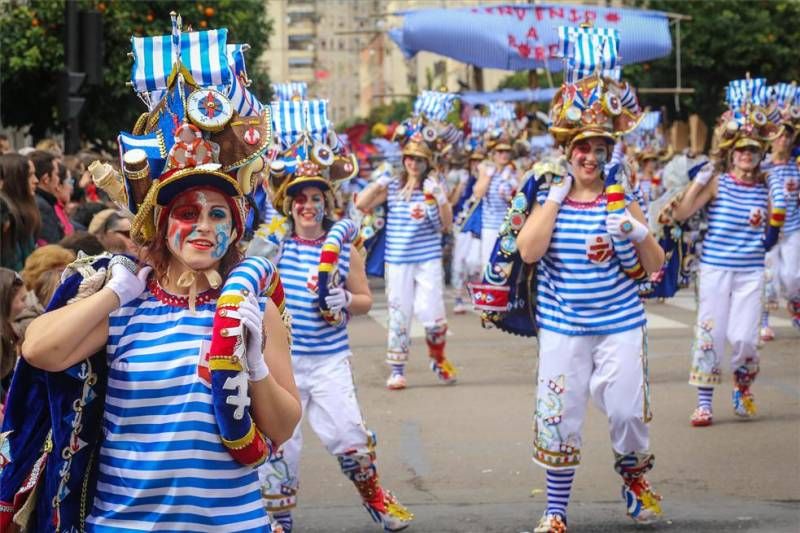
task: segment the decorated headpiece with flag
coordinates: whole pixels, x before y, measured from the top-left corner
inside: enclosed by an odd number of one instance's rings
[[[714,130],[713,145],[713,152],[718,159],[722,159],[733,149],[748,147],[754,147],[763,152],[766,148],[768,143],[779,135],[780,130],[779,126],[769,120],[767,107],[768,101],[766,78],[752,78],[748,75],[745,79],[732,80],[726,88],[726,101],[728,108],[720,117]]]
[[[131,132],[121,132],[118,138],[122,175],[117,174],[110,166],[97,163],[89,167],[96,181],[116,201],[134,215],[131,232],[132,238],[140,244],[150,244],[156,235],[156,229],[163,223],[172,201],[181,192],[194,187],[211,187],[223,193],[230,202],[235,227],[234,242],[242,237],[245,214],[245,197],[252,189],[252,175],[264,167],[263,155],[271,141],[271,123],[269,110],[256,101],[246,88],[247,79],[243,55],[246,45],[227,45],[227,28],[197,32],[181,32],[181,17],[172,12],[172,33],[166,36],[132,37],[134,63],[130,83],[149,108],[136,122]],[[242,98],[233,101],[231,95]]]
[[[456,98],[456,94],[431,91],[423,91],[415,101],[412,116],[403,121],[394,131],[392,140],[400,143],[402,147],[402,152],[404,156],[422,157],[431,163],[435,153],[445,153],[463,141],[463,132],[445,120],[451,109]]]
[[[565,146],[569,152],[574,142],[591,137],[602,137],[613,143],[618,136],[632,131],[644,115],[633,89],[628,83],[620,81],[619,36],[617,29],[595,28],[584,25],[580,27],[559,27],[559,47],[565,62],[565,81],[552,100],[550,111],[550,130],[559,145]]]
[[[305,186],[316,186],[325,192],[329,210],[333,208],[333,190],[342,182],[357,176],[359,167],[356,156],[347,152],[346,147],[333,130],[327,114],[328,100],[280,100],[271,102],[275,143],[270,151],[269,186],[272,192],[274,205],[284,216],[289,216],[292,198]]]
[[[796,82],[789,83],[781,82],[768,87],[769,105],[769,118],[773,122],[788,128],[796,135],[800,129],[800,91]]]
[[[284,83],[275,83],[271,84],[273,92],[273,101],[300,101],[308,99],[308,87],[306,82],[286,82]]]

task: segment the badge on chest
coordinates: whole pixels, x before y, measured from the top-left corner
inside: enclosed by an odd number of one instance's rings
[[[414,222],[418,223],[422,222],[425,218],[425,206],[423,202],[415,202],[410,205],[409,213],[410,219]]]
[[[606,264],[614,256],[613,245],[610,236],[606,234],[601,235],[592,235],[588,237],[585,242],[586,255],[590,262],[594,264]]]

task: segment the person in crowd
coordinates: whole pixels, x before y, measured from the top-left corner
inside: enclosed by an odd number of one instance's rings
[[[274,259],[280,271],[286,294],[287,309],[292,317],[292,365],[305,416],[327,450],[338,460],[342,473],[353,482],[369,515],[387,531],[398,531],[408,526],[413,517],[380,482],[376,462],[376,440],[373,433],[366,428],[357,399],[350,359],[352,354],[347,329],[348,317],[368,313],[373,300],[367,281],[364,260],[352,243],[357,233],[355,224],[347,219],[334,224],[333,184],[329,167],[307,159],[297,164],[295,173],[283,181],[272,197],[281,216],[287,217],[289,227]],[[267,507],[286,533],[292,530],[292,510],[295,506],[299,483],[299,462],[304,439],[299,425],[292,437],[284,446],[282,457],[265,464],[260,470]],[[322,294],[325,268],[333,269],[330,275],[335,280],[327,295]]]
[[[8,153],[13,153],[14,151],[9,138],[7,134],[0,133],[0,155]]]
[[[659,499],[644,476],[655,464],[650,448],[649,423],[651,417],[647,376],[646,315],[638,294],[638,283],[646,274],[660,270],[665,254],[649,230],[640,206],[620,182],[622,172],[619,165],[606,170],[616,137],[632,130],[642,112],[630,86],[595,73],[571,82],[557,92],[550,107],[551,132],[565,154],[570,169],[561,175],[554,174],[531,198],[515,198],[518,212],[531,209],[513,244],[508,233],[502,238],[500,254],[518,251],[524,263],[537,263],[536,314],[539,347],[536,410],[534,416],[534,461],[546,470],[547,506],[535,532],[560,533],[567,530],[567,510],[573,480],[583,452],[582,429],[589,398],[607,416],[616,472],[622,477],[622,494],[628,515],[637,522],[650,522],[661,514]],[[580,113],[568,95],[577,93],[591,98],[583,103],[594,110],[611,102],[614,113]],[[575,80],[573,71],[564,76]],[[575,54],[584,52],[575,46]]]
[[[36,170],[36,175],[38,182],[36,190],[36,204],[40,214],[41,224],[37,238],[37,245],[57,243],[65,234],[64,229],[56,213],[55,207],[58,201],[57,196],[61,179],[58,172],[59,166],[56,156],[49,152],[41,150],[35,150],[30,156]]]
[[[138,247],[131,239],[131,220],[115,209],[107,209],[94,216],[88,230],[90,234],[96,236],[106,251],[114,253],[123,253],[135,256],[138,254]]]
[[[769,341],[774,339],[775,334],[769,323],[770,308],[777,308],[781,297],[785,298],[794,327],[800,329],[800,166],[792,154],[798,143],[800,126],[800,119],[793,115],[793,107],[790,101],[783,100],[779,97],[776,103],[777,121],[782,131],[770,144],[770,160],[761,165],[768,175],[767,183],[770,191],[772,205],[785,204],[784,224],[781,229],[781,236],[778,242],[766,255],[766,268],[765,299],[760,332],[761,341]],[[775,91],[778,95],[783,96],[783,91]],[[789,84],[779,84],[775,87],[781,87]]]
[[[713,420],[713,395],[715,387],[722,383],[722,358],[726,351],[726,340],[731,346],[729,365],[732,374],[734,387],[732,398],[734,414],[745,419],[756,416],[756,406],[751,387],[759,371],[758,337],[766,250],[772,246],[765,241],[765,229],[771,226],[779,229],[785,214],[785,204],[782,194],[778,197],[770,215],[770,199],[764,172],[760,168],[769,140],[774,137],[777,126],[766,119],[763,103],[749,99],[741,100],[729,91],[727,102],[729,108],[720,118],[714,132],[716,149],[711,154],[715,164],[708,164],[699,171],[674,211],[674,218],[679,221],[686,220],[703,207],[708,206],[708,229],[703,242],[698,275],[698,306],[689,382],[697,390],[697,404],[689,420],[694,427],[710,426]],[[746,86],[750,80],[734,80],[732,86]]]
[[[76,231],[71,235],[64,238],[58,244],[65,248],[73,251],[76,255],[80,252],[89,256],[95,256],[103,253],[105,250],[101,242],[93,235],[86,231]]]
[[[95,215],[104,210],[109,209],[106,205],[100,202],[96,202],[86,201],[77,206],[72,219],[77,230],[87,231]]]
[[[500,130],[491,135],[488,145],[490,158],[486,160],[478,167],[478,178],[473,191],[473,197],[482,203],[481,218],[481,264],[485,265],[488,261],[497,238],[499,230],[510,204],[511,197],[518,186],[517,170],[511,159],[512,153],[512,141],[508,132]]]
[[[26,157],[12,153],[0,155],[0,265],[16,271],[21,270],[26,259],[35,248],[35,239],[41,225],[41,220],[35,196],[38,181],[33,163]]]
[[[72,222],[70,218],[70,210],[74,212],[74,208],[71,204],[72,197],[74,189],[74,181],[69,170],[66,166],[59,162],[57,165],[59,177],[59,182],[56,188],[56,203],[54,206],[55,213],[63,230],[65,236],[71,235],[75,230]]]
[[[19,355],[19,347],[21,343],[21,338],[19,332],[14,326],[14,322],[19,314],[25,309],[26,290],[22,279],[19,274],[9,269],[0,267],[0,404],[4,403],[6,392],[10,383],[10,377]],[[0,411],[0,422],[3,415]]]
[[[447,324],[444,303],[442,253],[442,233],[447,232],[452,224],[452,209],[442,180],[432,172],[434,153],[421,133],[411,124],[404,127],[403,168],[399,175],[381,175],[358,195],[355,206],[365,213],[387,202],[385,279],[389,310],[387,359],[391,372],[386,384],[390,390],[400,390],[406,388],[405,366],[409,357],[412,313],[416,314],[425,329],[431,367],[442,384],[453,384],[456,380],[456,369],[445,356]]]
[[[64,151],[62,145],[56,140],[52,138],[44,138],[39,141],[34,148],[38,151],[44,151],[50,153],[60,160],[63,156]]]
[[[59,276],[67,266],[76,259],[76,254],[72,251],[61,246],[53,244],[54,245],[46,245],[38,248],[26,259],[25,266],[21,273],[21,275],[28,291],[32,291],[38,296],[36,289],[37,286],[41,286],[40,278],[48,272],[55,271]],[[39,302],[44,308],[49,303],[49,297],[45,300],[39,298]],[[46,295],[46,291],[42,293]]]

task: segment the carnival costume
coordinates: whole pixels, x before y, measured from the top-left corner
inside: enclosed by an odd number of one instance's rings
[[[119,296],[120,307],[110,313],[107,346],[87,359],[62,372],[42,372],[21,359],[12,385],[2,436],[0,525],[5,529],[12,521],[31,531],[102,531],[170,529],[208,531],[270,531],[254,466],[268,459],[273,446],[251,419],[248,380],[258,381],[269,375],[258,338],[246,335],[244,300],[255,297],[262,315],[269,297],[283,310],[283,290],[273,265],[263,258],[250,258],[234,266],[224,280],[216,270],[186,271],[176,283],[188,290],[188,297],[169,295],[153,275],[140,295],[121,292],[115,280],[120,272],[136,272],[136,265],[125,256],[80,258],[66,269],[49,309],[56,309],[109,287]],[[173,68],[155,85],[144,99],[153,107],[138,120],[133,132],[120,134],[122,178],[109,165],[96,163],[89,167],[94,179],[114,201],[133,212],[132,238],[141,245],[152,246],[176,199],[184,193],[202,195],[207,188],[222,194],[231,210],[232,232],[216,227],[218,243],[234,246],[244,233],[245,195],[252,187],[251,178],[270,139],[269,113],[239,116],[225,94],[201,84],[208,68],[183,64],[181,58],[221,51],[217,66],[232,75],[226,60],[225,30],[181,34],[180,18],[173,15],[173,36],[134,38],[135,60],[133,78],[137,82],[137,66],[154,59],[146,53],[157,39],[166,56],[154,58],[162,64],[171,59]],[[212,289],[197,293],[197,279],[204,275]],[[143,284],[147,270],[138,275]]]
[[[442,259],[442,238],[443,226],[439,207],[449,203],[441,177],[428,171],[421,189],[406,190],[398,176],[383,176],[371,186],[382,188],[386,193],[385,256],[385,275],[388,306],[388,333],[387,362],[392,369],[386,385],[390,389],[397,390],[406,388],[405,367],[409,355],[411,339],[410,332],[413,313],[424,327],[432,371],[443,384],[453,384],[456,380],[456,369],[445,355],[447,324],[444,301],[444,279]],[[445,151],[458,141],[458,132],[452,125],[443,122],[455,95],[425,91],[415,103],[415,115],[398,126],[395,131],[395,138],[401,142],[403,157],[415,157],[424,160],[428,170],[434,167],[434,149],[438,153]]]
[[[702,248],[698,281],[699,300],[689,384],[698,388],[698,405],[690,418],[693,426],[706,426],[712,423],[712,396],[714,387],[722,383],[722,361],[726,340],[732,347],[730,363],[734,383],[733,400],[734,413],[746,418],[756,415],[755,402],[750,388],[759,371],[758,333],[764,272],[765,251],[775,245],[785,210],[774,203],[770,214],[769,190],[760,177],[762,171],[756,166],[754,181],[742,181],[729,171],[716,174],[721,170],[709,165],[694,178],[702,185],[708,184],[714,175],[718,175],[717,193],[708,204],[708,229]],[[727,91],[728,110],[720,118],[714,132],[713,162],[722,167],[728,166],[733,150],[753,148],[762,157],[768,143],[780,130],[768,120],[765,107],[765,79],[748,79],[731,81]]]
[[[533,461],[546,469],[548,505],[536,532],[566,532],[568,500],[575,472],[581,458],[583,420],[589,397],[608,417],[616,470],[623,478],[622,494],[629,516],[641,523],[660,515],[659,497],[654,493],[643,475],[653,467],[647,423],[651,420],[647,374],[646,317],[637,292],[637,282],[645,274],[627,231],[611,232],[611,219],[636,200],[622,188],[620,164],[612,167],[605,177],[605,191],[591,202],[578,202],[567,197],[572,179],[559,164],[537,164],[512,202],[481,285],[473,286],[473,298],[485,320],[513,333],[539,336],[539,361]],[[619,40],[615,30],[561,27],[560,34],[567,59],[567,80],[553,98],[550,132],[569,155],[578,141],[591,138],[605,138],[610,146],[618,136],[635,128],[642,114],[631,86],[613,79]],[[536,265],[523,264],[515,241],[536,202],[543,205],[546,200],[560,204],[548,250]],[[585,49],[604,51],[601,58],[582,56]]]
[[[375,436],[365,427],[356,394],[350,362],[351,352],[347,330],[349,315],[345,284],[349,273],[351,256],[360,244],[357,225],[346,218],[334,223],[331,217],[334,190],[357,174],[358,166],[354,156],[346,154],[340,145],[335,149],[327,144],[336,135],[328,129],[327,102],[323,100],[295,101],[273,104],[276,131],[276,156],[270,163],[269,187],[282,220],[256,232],[261,243],[252,243],[247,254],[268,253],[278,266],[286,292],[286,306],[292,317],[292,359],[294,376],[300,394],[304,415],[328,451],[338,459],[342,472],[354,483],[370,516],[388,531],[397,531],[408,526],[413,517],[379,481],[376,462]],[[303,441],[302,431],[299,425],[292,436],[271,460],[259,468],[265,504],[273,519],[287,533],[293,529],[292,511],[296,505],[299,485],[299,465]],[[324,205],[318,207],[324,234],[315,240],[304,239],[294,233],[292,220],[292,202],[307,187],[317,187],[325,196]],[[285,127],[288,115],[303,117],[300,128],[294,129]],[[337,306],[331,306],[331,296],[335,293],[345,298]]]
[[[791,143],[785,155],[786,161],[775,161],[773,152],[773,159],[763,165],[763,169],[768,173],[767,181],[770,192],[770,199],[774,207],[785,208],[785,219],[779,242],[766,254],[764,308],[762,315],[760,336],[762,340],[771,340],[775,335],[769,325],[769,309],[778,306],[780,296],[785,298],[795,327],[800,328],[800,170],[797,162],[792,155],[792,149],[796,146],[800,129],[800,92],[795,84],[780,83],[770,87],[771,99],[769,118],[784,129],[791,137]]]
[[[512,135],[515,131],[509,129],[494,130],[487,144],[490,157],[485,160],[479,168],[479,182],[483,175],[489,176],[489,185],[481,202],[482,206],[481,217],[481,265],[485,265],[489,259],[501,225],[510,205],[510,201],[518,186],[518,179],[516,167],[511,160],[500,169],[492,158],[497,151],[506,151],[510,153],[512,149]]]
[[[451,267],[451,284],[455,292],[454,313],[458,314],[467,312],[467,304],[465,300],[467,281],[475,281],[480,274],[480,211],[476,216],[474,211],[470,212],[473,189],[478,177],[466,169],[466,180],[462,185],[462,192],[453,207],[454,225],[454,237]],[[483,160],[486,156],[476,144],[469,154],[469,168],[471,169],[474,164]]]

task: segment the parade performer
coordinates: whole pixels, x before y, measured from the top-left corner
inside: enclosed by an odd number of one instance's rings
[[[777,127],[768,121],[764,106],[764,79],[733,80],[728,87],[727,100],[730,109],[721,116],[714,132],[715,147],[711,155],[716,164],[709,164],[700,170],[674,211],[675,220],[684,221],[704,206],[709,205],[708,228],[702,247],[698,279],[699,303],[689,383],[697,388],[697,406],[690,418],[692,426],[706,426],[712,424],[712,398],[714,389],[722,380],[722,358],[727,340],[732,348],[730,363],[734,383],[733,404],[735,414],[746,419],[757,414],[751,386],[759,371],[758,335],[764,268],[765,252],[777,241],[777,232],[782,224],[785,206],[773,204],[769,217],[769,193],[760,165],[768,142],[776,136]]]
[[[453,205],[454,227],[454,240],[451,273],[451,284],[455,293],[455,300],[453,310],[454,314],[463,314],[467,312],[468,308],[466,289],[468,281],[471,281],[480,274],[480,226],[474,227],[467,224],[469,217],[475,213],[469,207],[475,201],[473,197],[473,190],[477,180],[479,163],[485,158],[485,153],[476,145],[469,155],[469,169],[462,173],[450,196],[450,200]]]
[[[770,198],[775,206],[782,202],[785,206],[786,212],[780,240],[766,255],[765,286],[764,306],[760,334],[762,340],[766,341],[774,339],[774,333],[769,324],[769,315],[770,307],[777,307],[780,296],[786,297],[789,312],[795,327],[800,329],[800,197],[800,172],[797,161],[792,157],[792,152],[797,142],[800,125],[800,102],[800,92],[795,84],[780,83],[770,87],[774,100],[771,106],[770,118],[781,127],[781,133],[771,143],[770,160],[762,166],[768,175],[767,181],[770,192]]]
[[[637,280],[661,267],[665,255],[649,231],[640,207],[619,181],[620,165],[613,167],[605,176],[604,165],[610,160],[615,138],[634,129],[642,113],[631,87],[599,73],[599,68],[614,69],[618,48],[617,31],[583,27],[559,29],[563,40],[573,44],[578,36],[594,43],[589,48],[609,52],[602,67],[598,58],[577,56],[587,47],[560,46],[576,55],[568,57],[566,81],[553,98],[550,131],[565,151],[570,172],[558,174],[552,164],[547,174],[552,176],[547,187],[542,176],[531,176],[514,199],[491,260],[484,275],[485,285],[473,291],[476,302],[497,302],[511,289],[518,262],[536,263],[536,314],[534,330],[524,334],[535,334],[538,327],[539,355],[537,402],[534,418],[534,461],[546,469],[547,507],[535,531],[564,533],[567,527],[567,506],[576,468],[580,464],[582,443],[581,434],[587,401],[590,397],[608,418],[616,471],[623,477],[622,492],[629,516],[638,522],[650,521],[660,514],[659,499],[644,477],[655,461],[650,451],[648,423],[651,418],[647,377],[646,316],[637,292]],[[504,314],[511,315],[522,305],[510,302],[506,310],[494,314],[503,327]]]
[[[392,370],[386,386],[393,391],[406,388],[405,368],[410,350],[410,329],[413,312],[424,326],[432,370],[443,384],[455,383],[456,369],[445,356],[447,325],[443,292],[442,233],[448,231],[452,223],[452,211],[442,177],[432,172],[434,155],[430,144],[438,143],[439,135],[435,124],[427,124],[423,116],[419,115],[399,126],[395,133],[403,145],[403,169],[399,175],[381,176],[367,187],[358,197],[356,203],[359,210],[366,212],[387,202],[385,274],[388,305],[388,337],[387,362]]]
[[[13,522],[26,531],[151,531],[155,529],[210,531],[270,531],[255,467],[292,434],[300,418],[300,404],[290,365],[288,333],[284,325],[282,285],[272,264],[261,258],[242,259],[237,244],[244,231],[245,195],[252,188],[250,164],[261,157],[270,139],[269,114],[239,117],[221,92],[194,84],[177,53],[171,57],[174,73],[154,109],[141,118],[127,140],[163,139],[166,153],[121,147],[123,178],[108,164],[94,163],[89,169],[111,198],[134,213],[131,235],[144,248],[141,266],[124,256],[84,258],[69,266],[47,312],[29,324],[12,387],[0,444],[0,529],[6,531]],[[180,24],[173,19],[173,42],[180,43]],[[201,39],[185,39],[186,44],[215,38],[207,34]],[[215,46],[225,51],[224,37]]]
[[[398,531],[408,526],[413,517],[380,482],[376,462],[376,442],[373,433],[365,427],[356,394],[350,360],[352,354],[347,331],[348,317],[369,312],[372,302],[362,257],[356,248],[358,226],[348,218],[333,223],[333,192],[336,187],[331,170],[341,161],[352,161],[334,154],[331,149],[320,142],[307,137],[278,159],[280,172],[272,175],[270,182],[278,210],[288,218],[288,231],[276,251],[275,259],[284,282],[288,310],[292,316],[292,364],[304,412],[312,428],[330,453],[337,458],[342,471],[355,485],[370,516],[387,531]],[[292,530],[292,510],[296,504],[300,457],[303,444],[303,436],[299,426],[277,457],[260,468],[265,500],[274,520],[280,523],[286,533]]]

